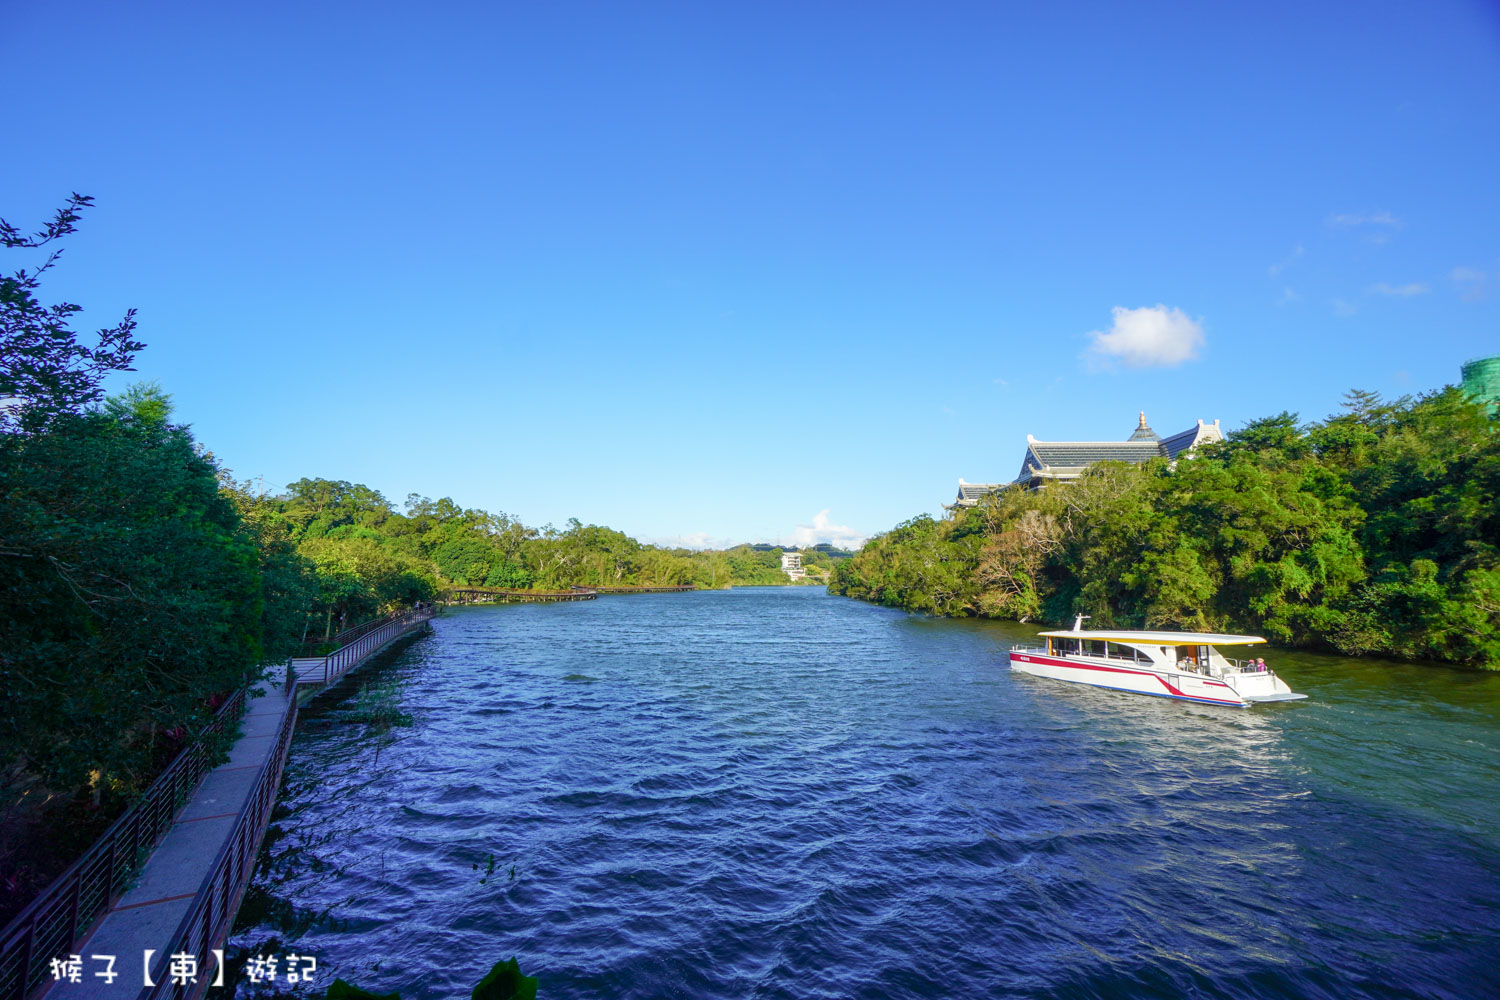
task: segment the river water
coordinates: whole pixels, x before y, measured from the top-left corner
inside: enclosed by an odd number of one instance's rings
[[[515,955],[547,1000],[567,998],[1240,997],[1500,997],[1500,764],[1500,675],[1282,652],[1267,658],[1310,701],[1230,710],[1105,691],[1008,672],[1005,649],[1036,630],[1014,624],[930,619],[826,595],[815,587],[605,597],[592,602],[449,609],[434,630],[320,700],[298,725],[280,807],[232,942],[241,952],[316,955],[323,985],[335,976],[407,999],[465,997],[492,963]],[[411,724],[382,730],[358,695],[365,683],[391,691]]]

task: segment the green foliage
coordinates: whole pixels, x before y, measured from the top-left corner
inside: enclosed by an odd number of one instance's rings
[[[399,682],[395,678],[366,684],[361,689],[347,717],[351,720],[365,723],[375,730],[382,732],[394,727],[404,727],[412,725],[413,719],[401,707],[402,690]]]
[[[1075,482],[1040,492],[1006,491],[939,523],[921,517],[901,524],[833,568],[832,592],[930,613],[1065,622],[1077,613],[1092,614],[1095,625],[1254,630],[1286,643],[1319,644],[1350,653],[1378,653],[1500,668],[1500,425],[1454,388],[1386,403],[1373,393],[1351,392],[1342,413],[1304,428],[1289,412],[1257,421],[1171,469],[1164,460],[1137,466],[1101,462]]]
[[[785,585],[790,581],[780,567],[781,549],[744,546],[716,552],[646,546],[621,532],[571,519],[564,528],[529,528],[505,514],[463,508],[447,497],[435,501],[415,494],[407,497],[405,513],[396,511],[380,493],[360,484],[305,478],[291,485],[283,496],[256,498],[256,521],[277,524],[302,557],[312,564],[318,589],[312,602],[313,634],[331,634],[339,628],[433,596],[448,587],[561,590],[574,586],[673,586]],[[812,550],[804,555],[806,565],[832,567],[846,553]]]
[[[471,996],[474,1000],[536,1000],[539,981],[536,977],[527,976],[521,973],[517,959],[513,957],[508,960],[497,962],[473,989]],[[326,992],[326,1000],[400,1000],[399,992],[383,993],[374,993],[349,983],[342,979],[336,979]]]
[[[497,962],[471,993],[472,1000],[536,1000],[539,979],[523,975],[520,970],[517,959],[513,958],[503,962]]]
[[[0,741],[9,765],[57,790],[86,785],[126,794],[152,776],[159,732],[191,732],[209,720],[215,700],[256,674],[261,664],[287,650],[299,617],[299,568],[286,547],[263,547],[257,529],[241,520],[233,500],[219,489],[219,469],[198,450],[185,428],[167,423],[167,400],[156,390],[142,389],[96,412],[55,414],[43,432],[0,434],[0,618],[8,623],[0,653]]]
[[[40,278],[55,264],[62,250],[54,250],[31,272],[24,269],[0,278],[0,400],[9,402],[0,409],[0,426],[11,421],[34,430],[56,415],[73,413],[100,398],[102,380],[113,371],[128,371],[134,356],[145,345],[134,339],[135,311],[131,309],[119,324],[99,331],[95,346],[83,345],[68,323],[82,308],[70,302],[45,307],[36,299]],[[0,218],[0,248],[37,249],[74,232],[82,210],[92,205],[92,198],[74,193],[43,229],[28,236]]]

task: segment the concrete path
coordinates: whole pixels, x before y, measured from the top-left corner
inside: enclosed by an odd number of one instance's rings
[[[276,765],[277,738],[288,715],[323,689],[324,659],[316,658],[274,668],[248,703],[240,734],[226,762],[208,773],[140,871],[136,884],[120,897],[73,953],[82,959],[75,967],[60,969],[63,979],[44,979],[37,996],[52,1000],[130,1000],[145,991],[147,952],[153,952],[151,966],[158,971],[177,930],[213,877],[220,850],[234,834],[237,821],[259,786],[267,767]],[[334,680],[336,684],[396,642],[423,630],[434,611],[429,608],[421,619],[397,622],[389,635],[383,628],[347,646],[358,657]],[[285,690],[288,668],[297,675],[292,694]],[[188,989],[188,997],[201,995],[201,990]],[[206,976],[219,974],[216,965]],[[112,970],[113,980],[103,974]]]
[[[43,992],[48,1000],[129,1000],[144,989],[144,952],[154,950],[156,963],[210,875],[210,868],[257,784],[275,749],[275,740],[292,703],[284,691],[285,672],[280,668],[258,688],[263,694],[250,700],[242,724],[242,732],[227,761],[207,774],[176,821],[144,865],[137,882],[113,906],[75,953],[82,957],[79,982],[57,981]],[[100,975],[108,965],[101,956],[115,956],[113,984]]]

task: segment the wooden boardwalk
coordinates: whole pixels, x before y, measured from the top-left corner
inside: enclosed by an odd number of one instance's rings
[[[325,657],[295,659],[250,691],[240,691],[221,708],[213,729],[242,724],[241,733],[224,763],[208,770],[206,753],[186,750],[88,852],[0,932],[0,1000],[197,1000],[223,972],[222,952],[274,807],[300,704],[402,638],[427,629],[438,609],[429,603],[350,630],[352,641]],[[67,961],[71,953],[86,957],[78,981],[58,980],[52,973],[51,960]],[[173,982],[169,963],[178,955],[190,958],[198,971],[194,982]],[[99,978],[93,954],[117,957],[116,982]]]
[[[447,603],[463,604],[484,603],[523,603],[591,600],[597,598],[597,592],[590,589],[572,589],[564,591],[550,591],[469,587],[446,590],[439,596]]]
[[[458,604],[487,603],[528,603],[593,600],[600,595],[691,592],[697,589],[695,585],[627,586],[611,586],[585,587],[576,585],[566,590],[559,591],[473,587],[459,587],[446,590],[440,596],[444,602]]]

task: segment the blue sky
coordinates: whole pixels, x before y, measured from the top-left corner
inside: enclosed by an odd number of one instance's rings
[[[1500,351],[1500,12],[1480,2],[1302,4],[608,4],[82,4],[8,4],[1,39],[10,99],[0,216],[32,229],[74,189],[98,199],[45,291],[84,305],[83,323],[101,327],[136,306],[147,345],[133,378],[159,379],[199,437],[235,474],[277,487],[304,475],[363,481],[398,501],[411,491],[560,526],[571,516],[654,540],[812,540],[870,534],[951,500],[957,483],[1014,477],[1028,433],[1051,440],[1126,438],[1140,409],[1163,435],[1217,417],[1227,429],[1284,409],[1321,418],[1354,386],[1398,395],[1454,382],[1462,360]]]

